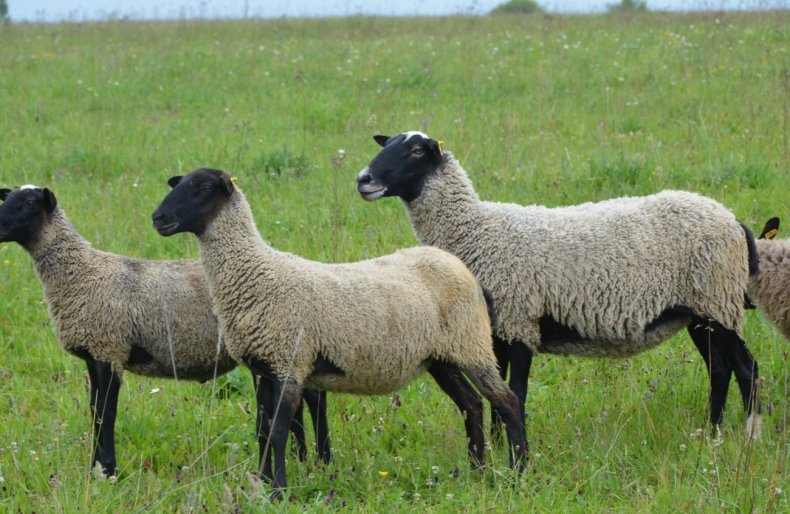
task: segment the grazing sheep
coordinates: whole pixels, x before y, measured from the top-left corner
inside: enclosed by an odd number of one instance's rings
[[[756,243],[759,262],[759,272],[752,276],[748,288],[748,294],[758,309],[763,312],[766,318],[775,325],[786,338],[790,339],[790,291],[790,240],[784,239],[779,240],[773,239],[779,228],[779,218],[771,218],[766,224]]]
[[[324,264],[274,250],[259,236],[248,202],[229,175],[219,170],[198,169],[183,177],[172,177],[168,182],[172,189],[152,216],[154,227],[164,236],[190,231],[197,236],[202,260],[229,353],[262,378],[257,397],[259,407],[272,414],[270,439],[274,455],[274,475],[268,462],[260,462],[259,471],[274,484],[273,498],[280,498],[286,482],[284,453],[285,432],[303,387],[357,394],[384,394],[398,390],[427,370],[465,415],[469,455],[473,465],[482,465],[484,444],[481,400],[459,372],[466,374],[503,417],[511,444],[511,465],[522,467],[526,454],[526,440],[517,398],[498,375],[492,344],[488,306],[479,283],[459,259],[438,249],[421,247],[403,250],[384,257],[348,264]],[[264,436],[258,441],[262,448],[270,442]]]
[[[234,368],[236,364],[221,343],[203,268],[198,260],[166,261],[141,260],[95,250],[78,234],[57,204],[55,196],[49,189],[26,186],[13,190],[0,188],[0,242],[17,242],[31,255],[44,290],[55,333],[63,349],[86,361],[90,382],[90,400],[95,436],[94,463],[99,463],[104,473],[112,477],[116,472],[114,429],[122,371],[126,369],[139,375],[207,381]],[[305,395],[313,417],[320,457],[326,462],[330,455],[327,431],[325,394],[309,390]],[[293,427],[301,459],[307,454],[300,414]]]
[[[440,143],[419,132],[408,132],[392,137],[374,136],[383,149],[358,176],[358,192],[368,202],[386,196],[401,197],[420,243],[437,246],[460,257],[493,295],[498,318],[494,341],[502,372],[510,360],[510,384],[524,405],[532,353],[575,354],[593,356],[628,356],[655,346],[686,327],[710,372],[710,419],[714,426],[721,422],[731,372],[735,373],[748,417],[747,430],[756,435],[759,428],[759,402],[756,396],[757,364],[741,338],[744,297],[750,273],[757,271],[753,237],[723,205],[689,192],[667,191],[651,196],[628,198],[557,208],[480,201],[466,173],[450,152],[443,152]]]

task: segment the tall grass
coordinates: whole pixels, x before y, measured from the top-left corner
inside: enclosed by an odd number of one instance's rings
[[[262,234],[274,247],[326,262],[357,260],[416,244],[403,208],[394,200],[365,204],[354,191],[354,176],[377,151],[370,135],[418,128],[444,140],[469,171],[481,197],[494,200],[559,205],[680,188],[706,193],[731,207],[740,219],[756,229],[771,215],[788,216],[790,77],[790,14],[778,13],[561,17],[301,20],[0,26],[0,187],[32,183],[50,187],[78,230],[99,249],[148,258],[196,257],[194,237],[161,238],[150,228],[150,214],[167,191],[166,178],[204,165],[233,171],[250,199]],[[330,423],[336,458],[328,467],[288,459],[292,501],[267,508],[266,487],[248,476],[255,466],[254,399],[248,373],[239,369],[213,386],[124,375],[117,432],[120,473],[117,482],[90,476],[91,437],[84,366],[58,348],[29,257],[17,245],[0,244],[0,510],[9,512],[333,510],[342,506],[361,511],[724,511],[785,512],[790,510],[788,468],[788,345],[756,312],[748,313],[745,336],[760,365],[766,432],[759,443],[743,438],[743,409],[733,392],[720,437],[712,437],[706,428],[707,376],[701,360],[685,333],[647,354],[619,361],[539,356],[534,363],[527,408],[531,458],[528,471],[512,487],[503,450],[492,447],[488,471],[471,472],[465,457],[463,424],[453,405],[425,378],[393,397],[370,398],[330,395]]]

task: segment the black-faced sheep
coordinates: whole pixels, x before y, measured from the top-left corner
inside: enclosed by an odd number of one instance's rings
[[[525,399],[532,353],[578,354],[592,356],[628,356],[655,346],[686,327],[710,373],[710,419],[715,427],[721,420],[731,373],[735,374],[748,416],[746,429],[754,435],[759,429],[759,402],[756,396],[757,365],[741,337],[745,294],[750,273],[757,271],[754,238],[725,207],[710,199],[687,192],[667,191],[654,195],[555,208],[481,201],[459,162],[436,141],[419,132],[408,132],[392,137],[373,137],[384,148],[357,177],[357,190],[368,202],[387,196],[401,197],[420,243],[440,247],[460,257],[494,297],[498,320],[495,329],[495,346],[503,373],[509,359],[511,367],[510,384],[523,403]]]
[[[759,272],[752,276],[748,288],[748,294],[756,306],[770,322],[774,324],[785,337],[790,339],[790,291],[790,239],[773,239],[779,228],[779,218],[771,218],[766,224],[756,242],[759,261]]]
[[[95,250],[73,227],[57,204],[56,197],[49,189],[26,186],[13,190],[0,188],[0,242],[17,242],[31,255],[44,290],[55,333],[63,349],[86,361],[90,383],[90,402],[95,436],[93,462],[100,464],[104,473],[111,476],[116,474],[114,430],[122,371],[149,376],[207,381],[236,367],[236,363],[228,354],[218,335],[218,323],[213,313],[205,274],[199,260],[161,261],[142,260]],[[307,391],[306,397],[314,422],[320,457],[326,462],[330,456],[326,419],[325,393]],[[301,459],[307,454],[301,419],[298,414],[293,428]]]
[[[473,465],[482,465],[484,441],[481,400],[459,372],[463,372],[503,416],[511,446],[511,464],[521,467],[526,457],[526,440],[517,398],[499,376],[493,351],[488,306],[479,283],[459,259],[439,249],[423,247],[406,249],[384,257],[346,264],[324,264],[272,249],[259,235],[246,198],[225,172],[200,168],[183,177],[173,177],[168,182],[172,188],[152,216],[155,229],[165,236],[187,231],[195,234],[229,353],[262,378],[257,400],[265,412],[274,412],[270,439],[274,454],[274,475],[264,462],[258,470],[274,484],[273,498],[280,497],[286,484],[284,449],[286,430],[303,387],[365,395],[384,394],[398,390],[427,370],[465,415],[469,455]]]

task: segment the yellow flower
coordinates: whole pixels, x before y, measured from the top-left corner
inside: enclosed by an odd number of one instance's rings
[[[379,476],[383,478],[388,476],[389,474],[389,472],[385,471],[380,471],[378,472]]]

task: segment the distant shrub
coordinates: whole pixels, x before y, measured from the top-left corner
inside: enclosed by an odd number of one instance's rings
[[[9,19],[8,14],[8,5],[6,0],[0,0],[0,21],[6,21]]]
[[[610,13],[628,13],[640,11],[648,11],[647,3],[643,0],[621,0],[620,3],[614,4],[610,4],[606,7]]]
[[[299,176],[303,176],[309,165],[307,157],[303,154],[294,154],[286,145],[281,149],[277,149],[256,158],[252,164],[253,171],[262,172],[269,176],[278,177],[289,175]]]
[[[491,14],[529,14],[542,12],[542,10],[538,3],[533,0],[511,0],[498,6],[491,11]]]

